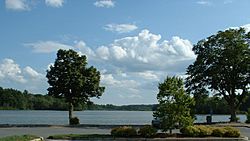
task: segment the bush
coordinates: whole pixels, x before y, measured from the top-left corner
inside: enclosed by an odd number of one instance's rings
[[[213,132],[211,128],[208,126],[195,126],[199,131],[199,135],[197,136],[202,137],[203,137],[212,135],[212,131]]]
[[[111,135],[115,137],[132,137],[137,135],[136,129],[133,128],[128,126],[124,126],[122,127],[117,127],[112,129],[111,131]]]
[[[156,135],[157,131],[157,129],[156,129],[150,125],[146,125],[146,126],[140,128],[138,132],[138,134],[142,136],[143,137],[152,137]]]
[[[213,128],[212,136],[219,137],[223,137],[225,133],[225,129],[223,128],[222,128],[217,127]]]
[[[80,124],[80,122],[78,118],[76,117],[74,117],[70,119],[70,125],[76,125]]]
[[[198,137],[200,133],[200,130],[198,129],[194,126],[186,126],[188,127],[184,127],[179,131],[184,135],[190,137]]]
[[[240,131],[238,129],[231,127],[225,127],[224,130],[225,130],[224,137],[239,137],[240,135]]]
[[[240,131],[238,129],[231,127],[216,127],[212,128],[207,126],[189,126],[182,128],[180,131],[183,135],[191,137],[199,137],[212,136],[210,135],[217,137],[239,137],[240,135]]]

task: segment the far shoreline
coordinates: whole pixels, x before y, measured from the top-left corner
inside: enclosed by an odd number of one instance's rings
[[[77,128],[81,128],[94,127],[99,128],[110,129],[116,127],[125,126],[129,126],[137,128],[143,127],[144,126],[149,124],[88,124],[70,125],[66,124],[64,125],[60,125],[42,124],[0,124],[0,128],[20,127],[62,127]],[[250,124],[239,122],[235,123],[225,122],[213,122],[209,124],[207,123],[194,123],[194,125],[203,125],[220,126],[226,126],[239,127],[243,127],[250,128]]]

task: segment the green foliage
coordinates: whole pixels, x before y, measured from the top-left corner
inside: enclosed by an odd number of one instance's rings
[[[218,128],[214,127],[212,132],[212,136],[219,137],[223,137],[225,133],[226,132],[224,128],[222,128],[216,127]]]
[[[32,94],[30,93],[26,90],[23,92],[13,89],[4,89],[0,87],[0,109],[7,110],[19,109],[22,110],[65,110],[67,109],[67,105],[64,100],[64,99],[53,98],[53,97],[46,95],[36,94]]]
[[[132,137],[137,136],[137,132],[136,129],[128,126],[124,126],[122,127],[117,127],[112,129],[111,131],[111,135],[115,137]]]
[[[200,131],[197,127],[196,129],[196,126],[187,126],[182,128],[181,128],[180,132],[184,135],[190,137],[198,137],[200,133]]]
[[[225,127],[224,130],[225,130],[224,137],[239,137],[240,135],[240,131],[238,129],[231,127]]]
[[[141,127],[138,132],[139,135],[143,137],[154,137],[156,135],[157,131],[157,129],[156,129],[150,125],[146,125],[142,127]]]
[[[14,135],[16,136],[9,136],[1,138],[0,137],[0,141],[29,141],[40,137],[32,135],[26,135],[18,136]]]
[[[205,126],[199,125],[201,126],[195,126],[199,131],[199,136],[202,137],[208,136],[212,135],[213,131],[212,128],[208,127],[210,126]]]
[[[246,123],[250,123],[250,108],[249,108],[246,114],[247,119],[246,122]]]
[[[194,120],[191,115],[190,113],[191,109],[189,108],[194,105],[194,101],[193,100],[190,96],[186,94],[183,85],[183,81],[181,78],[175,77],[167,77],[164,82],[159,84],[159,93],[157,94],[157,98],[159,102],[159,105],[153,116],[157,118],[161,121],[161,125],[162,131],[168,131],[169,129],[170,133],[177,125],[180,128],[190,125],[192,125]]]
[[[238,129],[231,127],[217,127],[201,126],[188,126],[183,128],[179,131],[184,135],[190,137],[205,137],[209,136],[222,137],[239,137],[240,135],[240,133]]]
[[[49,82],[48,94],[52,96],[57,97],[64,98],[69,104],[69,119],[73,118],[72,117],[73,106],[79,103],[86,103],[90,102],[90,97],[95,97],[99,98],[104,91],[104,87],[99,87],[100,81],[100,73],[97,69],[92,66],[87,68],[87,59],[85,55],[81,56],[76,52],[72,50],[64,50],[60,49],[57,53],[57,57],[54,63],[47,72],[48,84]]]
[[[112,110],[128,111],[152,111],[152,110],[155,105],[123,105],[119,106],[111,104],[102,105],[92,104],[93,105],[88,105],[87,109],[90,110],[110,110],[114,111]]]
[[[223,32],[221,31],[216,34],[211,36],[206,39],[199,41],[195,46],[194,44],[193,50],[197,56],[196,61],[187,68],[187,75],[189,75],[186,80],[186,86],[188,91],[195,95],[200,94],[208,88],[212,91],[219,92],[216,94],[222,95],[225,99],[230,107],[231,121],[236,121],[236,111],[239,107],[245,98],[249,90],[250,70],[250,50],[249,45],[250,33],[246,33],[244,29],[240,28],[241,29],[230,29]]]
[[[70,125],[79,125],[80,123],[79,118],[75,117],[72,117],[70,120]]]

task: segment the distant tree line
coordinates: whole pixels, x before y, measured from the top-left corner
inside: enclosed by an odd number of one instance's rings
[[[32,94],[25,90],[22,93],[21,91],[9,88],[3,89],[5,88],[0,87],[0,109],[5,110],[17,110],[15,109],[22,110],[68,110],[68,105],[65,101],[64,99],[59,98],[55,98],[51,96],[39,94]],[[194,108],[194,112],[197,114],[208,114],[211,112],[214,114],[229,114],[230,112],[229,108],[224,98],[216,97],[211,97],[205,96],[201,98],[200,97],[198,102],[196,99],[196,104]],[[146,105],[123,105],[119,106],[110,104],[100,105],[99,104],[83,105],[79,104],[73,109],[78,110],[113,110],[136,111],[150,111],[155,110],[157,106],[156,104]],[[240,108],[240,112],[245,112],[250,106],[250,97],[248,97],[243,103]]]

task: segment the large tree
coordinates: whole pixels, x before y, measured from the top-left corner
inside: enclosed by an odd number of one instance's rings
[[[191,113],[191,109],[194,105],[194,100],[187,94],[186,93],[184,89],[184,84],[182,79],[174,76],[175,77],[167,77],[164,81],[164,82],[159,84],[158,89],[159,89],[159,93],[157,94],[157,98],[159,102],[159,105],[154,113],[154,117],[158,118],[161,122],[161,127],[163,131],[167,131],[169,130],[171,134],[172,133],[172,129],[176,128],[176,125],[180,126],[178,127],[180,128],[193,124],[194,119],[192,118]]]
[[[200,41],[195,45],[194,44],[193,50],[197,57],[194,63],[190,65],[187,69],[187,73],[186,86],[188,90],[194,94],[199,94],[200,91],[208,90],[214,94],[223,96],[227,102],[230,107],[231,116],[230,121],[233,122],[237,121],[236,112],[242,102],[245,98],[249,90],[249,85],[250,79],[249,75],[250,71],[250,50],[249,46],[250,42],[250,32],[246,34],[245,29],[242,28],[238,29],[231,29],[224,31],[219,31],[218,33]]]
[[[48,94],[55,97],[64,98],[69,105],[68,112],[69,110],[69,122],[72,117],[72,113],[74,109],[74,105],[81,103],[86,103],[90,102],[90,97],[95,97],[99,98],[104,91],[104,87],[99,87],[100,81],[100,73],[97,69],[92,66],[87,68],[87,59],[85,55],[81,56],[76,52],[72,50],[63,50],[59,49],[57,53],[57,57],[54,63],[47,72],[46,78],[48,78],[48,82],[50,86],[48,89]]]

